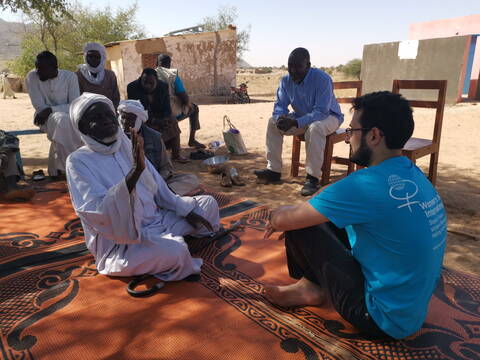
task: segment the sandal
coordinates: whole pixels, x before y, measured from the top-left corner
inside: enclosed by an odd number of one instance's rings
[[[230,174],[231,173],[227,170],[223,170],[225,171],[222,171],[221,176],[222,178],[220,184],[223,187],[232,187],[232,180]]]
[[[238,173],[237,169],[234,167],[233,166],[230,170],[230,174],[231,182],[234,184],[232,185],[241,186],[245,186],[245,183]]]
[[[36,170],[38,171],[33,171],[32,176],[32,180],[35,181],[41,181],[45,179],[45,175],[43,171],[44,170]]]
[[[204,160],[214,156],[215,155],[212,151],[200,149],[196,151],[190,153],[190,158],[193,160]]]
[[[195,140],[191,141],[188,142],[189,147],[191,147],[197,149],[205,149],[206,147],[205,145]]]

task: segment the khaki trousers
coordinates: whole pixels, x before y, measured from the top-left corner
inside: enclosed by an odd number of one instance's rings
[[[338,119],[331,115],[322,120],[314,122],[304,128],[292,128],[285,132],[278,129],[276,125],[276,120],[272,117],[270,118],[267,126],[266,143],[266,147],[267,169],[281,173],[282,169],[282,157],[283,137],[286,135],[304,135],[306,146],[306,172],[311,175],[317,178],[321,178],[324,155],[324,150],[326,142],[326,137],[334,132],[338,129],[340,124]]]

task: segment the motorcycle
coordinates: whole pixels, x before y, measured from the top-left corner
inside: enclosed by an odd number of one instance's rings
[[[248,81],[245,83],[241,83],[239,87],[233,87],[233,86],[230,88],[231,92],[231,102],[236,104],[239,103],[250,103],[251,101],[247,91],[248,87],[247,85]]]

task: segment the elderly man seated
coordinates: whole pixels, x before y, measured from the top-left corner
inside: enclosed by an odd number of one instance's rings
[[[165,145],[163,141],[161,133],[145,125],[148,119],[148,113],[144,108],[142,104],[139,100],[122,100],[118,108],[119,117],[119,121],[126,135],[130,137],[130,128],[133,128],[137,133],[141,135],[144,140],[144,149],[146,158],[150,161],[155,168],[167,183],[170,189],[178,195],[184,195],[189,193],[198,188],[199,184],[198,178],[192,174],[174,174],[172,163],[167,153]]]
[[[210,196],[182,197],[173,193],[149,161],[145,160],[143,138],[132,128],[130,141],[119,126],[112,102],[104,96],[89,93],[85,93],[72,103],[69,111],[73,125],[80,134],[85,145],[70,155],[67,161],[67,179],[73,206],[83,225],[87,247],[95,257],[97,269],[101,274],[120,276],[130,276],[144,274],[151,274],[164,281],[181,280],[192,274],[199,273],[203,260],[191,257],[183,236],[188,235],[200,236],[209,234],[219,229],[219,211],[217,202]]]
[[[68,114],[70,103],[80,95],[77,77],[73,72],[65,70],[58,70],[58,65],[56,56],[48,51],[43,51],[37,55],[35,64],[36,69],[29,72],[26,79],[29,95],[33,106],[35,110],[34,120],[34,124],[40,127],[41,130],[47,134],[47,138],[51,141],[48,166],[48,171],[50,176],[56,176],[65,171],[65,164],[67,156],[81,146],[82,143],[76,131],[73,130]]]

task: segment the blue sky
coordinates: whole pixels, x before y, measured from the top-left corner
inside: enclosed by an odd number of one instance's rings
[[[476,14],[480,14],[480,0],[414,0],[393,1],[389,0],[337,1],[288,1],[282,0],[205,1],[193,0],[173,1],[151,0],[138,0],[139,9],[137,18],[150,36],[160,36],[170,31],[201,24],[203,17],[216,15],[221,5],[236,6],[238,13],[237,25],[240,30],[251,24],[250,51],[245,54],[245,60],[255,66],[279,66],[285,64],[289,53],[294,48],[300,46],[306,47],[311,52],[312,64],[319,66],[338,65],[356,57],[361,57],[364,44],[405,40],[408,36],[408,26],[412,23]],[[95,2],[82,0],[82,4],[95,8],[110,5],[113,9],[130,5],[134,2],[130,0],[96,0]],[[0,12],[0,18],[9,21],[17,21],[21,18],[8,12]]]

